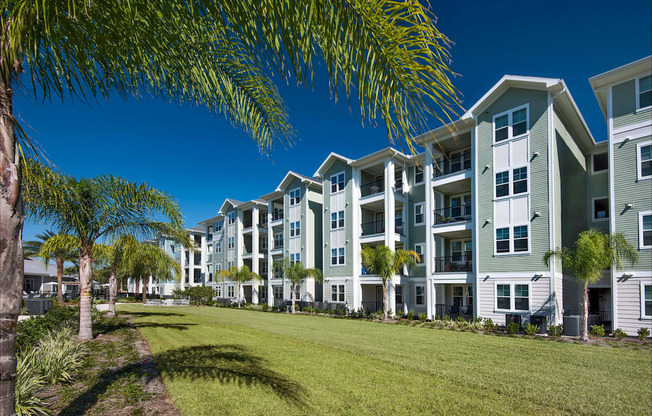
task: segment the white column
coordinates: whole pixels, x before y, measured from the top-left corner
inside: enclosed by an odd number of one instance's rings
[[[252,210],[252,271],[257,274],[259,274],[259,228],[258,230],[259,222],[259,209],[256,205]],[[252,304],[259,304],[259,282],[255,280],[252,284]]]
[[[359,169],[352,167],[352,192],[351,201],[346,204],[352,203],[352,207],[351,211],[352,215],[352,228],[351,233],[352,237],[352,241],[346,243],[346,251],[352,250],[353,272],[352,280],[353,309],[358,310],[362,305],[362,293],[360,281],[361,267],[361,248],[360,244],[361,222],[361,213],[359,200],[360,198],[361,173]],[[324,258],[324,265],[330,264],[330,258]],[[324,241],[328,238],[324,233]]]
[[[385,245],[393,251],[395,248],[395,188],[395,165],[393,160],[389,159],[385,160],[384,173],[385,190],[384,195],[384,211],[385,233]],[[400,280],[400,275],[398,276],[393,276],[387,287],[388,297],[388,309],[395,313],[396,312],[395,295],[394,287]]]
[[[435,248],[435,242],[432,231],[433,219],[433,205],[434,203],[432,181],[433,175],[432,156],[430,151],[425,151],[425,160],[423,168],[424,178],[425,194],[424,213],[425,217],[426,241],[424,252],[424,263],[426,267],[426,295],[427,315],[429,319],[433,319],[435,313],[436,293],[434,285],[433,274],[434,268],[433,268]]]
[[[274,271],[273,258],[271,254],[271,250],[273,249],[273,230],[271,226],[272,218],[273,202],[268,200],[268,205],[267,220],[268,228],[267,245],[268,249],[267,253],[268,265],[268,276],[267,283],[268,299],[267,301],[270,306],[274,306],[273,288],[271,282],[274,275]]]
[[[237,212],[236,221],[234,225],[234,233],[236,249],[235,252],[236,257],[234,261],[236,267],[242,267],[244,263],[242,257],[244,245],[242,231],[244,227],[244,217],[243,219],[244,213],[240,208]]]
[[[201,269],[200,273],[204,273],[204,284],[206,284],[208,278],[207,261],[208,260],[207,255],[207,241],[206,234],[204,234],[201,238],[201,248],[200,246],[201,254]]]

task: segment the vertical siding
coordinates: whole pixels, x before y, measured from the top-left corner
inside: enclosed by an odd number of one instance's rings
[[[324,209],[323,222],[323,242],[322,247],[324,270],[324,277],[352,277],[353,273],[353,239],[354,225],[352,220],[353,214],[353,205],[352,201],[353,191],[352,168],[343,161],[339,160],[333,163],[324,175],[323,190],[323,205]],[[340,172],[345,172],[345,197],[346,203],[345,210],[345,240],[349,240],[345,247],[345,266],[332,267],[330,262],[331,246],[330,242],[331,196],[331,187],[330,176]]]
[[[414,250],[414,245],[420,243],[424,244],[424,256],[425,254],[426,232],[432,230],[427,230],[425,225],[414,227],[414,207],[416,203],[425,203],[425,187],[427,182],[424,174],[424,184],[414,186],[414,173],[415,167],[409,167],[407,171],[409,190],[406,200],[407,208],[407,215],[404,221],[406,223],[409,237],[406,244],[406,249]],[[410,277],[426,277],[426,262],[431,260],[423,258],[423,264],[418,267],[414,267],[410,268]],[[424,215],[432,215],[432,213],[424,212]]]
[[[636,80],[632,80],[612,86],[612,92],[613,126],[615,130],[629,125],[649,121],[652,114],[649,110],[636,113]]]
[[[641,319],[641,284],[642,279],[631,278],[625,281],[617,282],[617,288],[618,298],[617,302],[618,314],[618,326],[629,335],[636,335],[639,328],[646,327],[652,331],[652,319]],[[648,283],[652,283],[652,278],[648,278],[644,280]]]

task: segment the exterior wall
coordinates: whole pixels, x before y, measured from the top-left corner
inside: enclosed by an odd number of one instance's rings
[[[417,267],[410,268],[410,277],[426,277],[426,262],[432,260],[426,258],[426,252],[425,248],[426,240],[426,225],[415,226],[414,216],[415,218],[415,204],[424,203],[424,209],[425,211],[425,192],[428,181],[426,180],[424,171],[424,179],[423,183],[419,185],[415,185],[414,180],[414,171],[416,167],[412,166],[407,168],[407,180],[409,187],[409,191],[406,198],[407,210],[407,215],[403,219],[404,223],[404,227],[407,231],[407,243],[405,249],[414,250],[416,244],[424,244],[424,249],[422,259],[422,264]],[[432,215],[432,213],[424,212],[424,215]]]
[[[323,222],[323,256],[324,278],[339,277],[353,277],[353,236],[354,230],[357,231],[356,227],[353,223],[353,194],[354,182],[352,176],[354,170],[343,161],[337,160],[332,164],[324,175],[323,182],[323,205],[324,209]],[[339,194],[331,195],[331,176],[341,172],[345,172],[345,188],[343,194]],[[334,243],[345,247],[345,265],[331,266],[331,249]],[[345,210],[345,225],[344,230],[331,231],[331,212],[336,211]],[[329,294],[325,292],[325,299],[330,299]]]
[[[617,284],[617,300],[616,304],[618,312],[618,327],[629,335],[635,336],[640,328],[646,327],[652,331],[652,319],[642,317],[641,300],[641,289],[642,291],[641,281],[652,285],[652,279],[649,275],[646,277],[637,277],[626,279],[621,279]]]
[[[496,323],[504,326],[506,313],[514,313],[523,315],[523,324],[528,321],[531,315],[546,315],[550,324],[551,317],[553,310],[553,303],[550,293],[550,279],[545,277],[535,280],[525,273],[523,277],[492,277],[479,279],[478,288],[478,316],[485,318],[490,318]],[[506,283],[529,284],[530,306],[530,311],[526,313],[522,312],[509,312],[497,311],[495,307],[496,303],[496,290],[495,288],[497,283]]]
[[[612,86],[613,129],[618,129],[629,125],[646,122],[650,122],[650,111],[636,111],[636,80],[631,80]]]
[[[587,161],[587,169],[586,176],[587,180],[586,201],[586,228],[594,228],[605,233],[609,232],[609,221],[595,221],[593,218],[593,199],[603,197],[609,195],[609,177],[608,170],[598,173],[593,173],[593,159],[592,155],[588,155],[586,159]],[[606,146],[603,151],[607,151]]]

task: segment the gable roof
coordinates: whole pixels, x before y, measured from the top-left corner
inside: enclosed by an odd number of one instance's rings
[[[321,187],[322,181],[318,179],[312,178],[305,175],[300,174],[293,171],[289,171],[282,180],[280,184],[278,185],[277,190],[282,190],[289,185],[291,181],[295,178],[299,179],[302,183],[306,183],[310,185]]]
[[[341,160],[346,162],[348,164],[353,162],[354,160],[338,154],[333,152],[331,152],[327,158],[322,163],[314,174],[313,176],[323,179],[323,174],[330,166],[333,163],[337,160]]]
[[[398,150],[391,147],[387,147],[370,154],[364,156],[354,161],[348,162],[353,166],[357,167],[383,159],[388,156],[400,160],[404,162],[411,160],[412,156],[407,155]]]
[[[241,201],[236,200],[228,198],[227,198],[221,206],[219,210],[219,214],[223,214],[226,212],[225,208],[228,208],[229,205],[235,208],[244,203]]]

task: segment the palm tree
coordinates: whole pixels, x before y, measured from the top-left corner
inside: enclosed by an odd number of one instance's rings
[[[181,275],[181,266],[161,248],[155,245],[144,242],[137,242],[133,240],[127,243],[126,251],[124,255],[124,267],[134,279],[140,278],[142,289],[142,297],[143,305],[146,301],[146,281],[151,276],[160,279],[168,280],[176,276],[177,280]]]
[[[607,268],[616,267],[621,268],[623,259],[629,260],[633,264],[638,262],[639,255],[633,245],[627,241],[622,233],[606,234],[595,229],[591,229],[580,233],[572,248],[558,248],[554,250],[548,250],[544,255],[544,261],[547,267],[554,260],[560,260],[563,268],[574,276],[579,283],[583,284],[583,298],[582,302],[583,316],[583,324],[580,339],[584,342],[588,341],[588,285],[598,281],[603,277],[603,273]]]
[[[76,257],[75,253],[78,249],[77,240],[72,236],[61,232],[57,233],[47,230],[42,234],[35,235],[41,241],[28,241],[23,244],[24,254],[25,257],[36,257],[40,258],[46,267],[52,259],[55,262],[57,271],[57,300],[61,305],[63,302],[62,279],[64,272],[65,262],[74,261]],[[51,244],[55,239],[60,240],[57,244]]]
[[[261,281],[262,281],[261,277],[257,274],[251,271],[248,266],[244,265],[240,267],[233,267],[227,271],[225,270],[220,272],[220,277],[223,281],[226,280],[237,282],[238,286],[238,299],[237,303],[239,308],[241,307],[242,291],[242,285],[246,282],[251,280],[255,283]]]
[[[380,245],[373,248],[364,244],[361,251],[361,259],[364,266],[370,274],[376,274],[380,276],[382,282],[383,298],[383,319],[388,320],[388,295],[387,286],[393,275],[397,274],[406,266],[411,266],[415,265],[420,261],[420,257],[415,251],[399,249],[395,251],[384,245]]]
[[[301,262],[293,262],[286,257],[274,265],[283,272],[283,277],[289,281],[291,285],[291,297],[292,307],[291,309],[292,313],[296,313],[295,306],[296,296],[295,291],[296,285],[301,285],[307,278],[311,277],[320,282],[323,280],[323,275],[321,270],[314,268],[305,268]]]
[[[130,258],[134,256],[138,245],[136,238],[130,235],[122,235],[111,244],[96,244],[94,256],[107,266],[109,289],[109,293],[108,316],[111,317],[115,316],[115,303],[117,292],[117,282],[118,270],[126,265]]]
[[[181,234],[182,218],[178,204],[169,196],[145,184],[132,183],[118,177],[108,176],[77,180],[55,171],[37,162],[29,161],[26,171],[25,192],[27,213],[36,221],[49,223],[60,229],[68,230],[79,242],[78,251],[80,287],[80,323],[79,338],[83,340],[92,339],[92,326],[90,312],[91,277],[94,245],[101,239],[115,239],[122,235],[129,234],[148,236],[159,232],[174,235]],[[165,217],[169,223],[151,219],[155,216]]]
[[[349,101],[356,96],[362,115],[373,124],[381,117],[387,127],[388,139],[405,138],[409,148],[413,149],[411,137],[426,129],[426,118],[431,115],[440,120],[449,119],[457,104],[457,92],[450,82],[449,53],[450,42],[435,26],[435,17],[418,1],[320,0],[258,1],[170,0],[165,2],[88,0],[3,1],[0,23],[0,158],[3,162],[0,174],[0,296],[1,314],[17,316],[19,311],[22,252],[20,239],[23,219],[21,172],[21,141],[27,151],[34,148],[13,113],[13,91],[29,91],[37,99],[76,97],[86,101],[116,93],[123,99],[149,94],[158,97],[205,106],[212,112],[222,114],[249,134],[263,151],[270,151],[277,140],[289,144],[293,136],[287,113],[276,87],[266,72],[272,72],[284,82],[309,83],[313,81],[313,61],[324,60],[334,100],[342,90]],[[0,379],[0,401],[3,413],[13,412],[14,376]],[[14,351],[15,324],[0,335],[0,351]],[[2,352],[0,356],[0,374],[15,374],[15,360]]]

